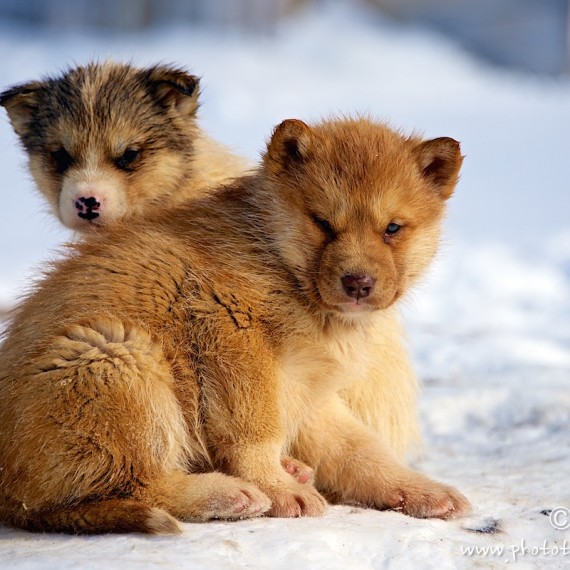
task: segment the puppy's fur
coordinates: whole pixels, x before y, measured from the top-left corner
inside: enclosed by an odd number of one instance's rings
[[[12,124],[28,155],[30,170],[38,188],[62,223],[73,230],[84,231],[106,225],[116,219],[142,214],[156,207],[171,207],[233,178],[247,170],[248,163],[205,135],[196,120],[199,92],[199,79],[180,69],[162,65],[141,69],[128,65],[108,62],[101,64],[94,63],[70,69],[61,76],[15,86],[0,94],[0,104],[6,108]]]
[[[61,221],[70,228],[83,232],[104,226],[115,220],[151,213],[159,208],[172,207],[244,172],[249,164],[205,135],[196,122],[199,91],[197,78],[178,69],[163,65],[141,70],[128,65],[112,63],[92,64],[71,69],[59,77],[16,86],[0,94],[0,104],[4,105],[28,155],[30,168],[38,188]],[[395,317],[389,331],[370,331],[369,344],[376,350],[375,360],[384,364],[369,371],[367,383],[356,383],[342,390],[342,396],[354,412],[385,439],[399,457],[403,457],[420,441],[416,409],[417,383]]]
[[[426,141],[404,137],[379,124],[363,120],[332,121],[312,126],[290,119],[276,128],[258,172],[180,209],[121,225],[74,246],[74,251],[53,270],[16,311],[0,353],[0,520],[21,528],[74,532],[175,532],[177,520],[256,516],[265,511],[274,516],[319,515],[326,506],[321,493],[331,500],[399,510],[412,516],[446,518],[467,512],[469,503],[460,493],[403,466],[389,445],[350,412],[338,392],[367,381],[378,368],[387,379],[401,374],[401,363],[389,358],[378,360],[378,343],[388,352],[399,334],[395,306],[429,264],[437,248],[440,220],[456,182],[461,161],[458,142],[445,138]],[[297,482],[279,464],[287,452],[315,468],[315,485]]]

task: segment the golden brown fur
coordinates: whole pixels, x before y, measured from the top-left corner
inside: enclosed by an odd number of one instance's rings
[[[30,168],[38,188],[62,223],[75,230],[85,232],[107,226],[114,221],[177,205],[241,174],[248,168],[247,161],[234,155],[206,135],[196,122],[199,93],[198,79],[177,68],[162,66],[140,69],[128,65],[109,62],[76,67],[57,77],[16,86],[0,94],[0,104],[5,106],[13,126],[28,154]],[[353,411],[387,441],[398,456],[403,457],[420,441],[416,409],[417,382],[410,364],[399,326],[394,318],[388,335],[385,330],[370,334],[378,339],[368,341],[377,348],[375,360],[390,365],[375,368],[369,372],[368,381],[344,388],[341,393]],[[123,164],[122,157],[131,150],[140,152],[132,162]]]
[[[267,510],[273,516],[319,515],[326,508],[321,493],[331,500],[399,510],[416,517],[450,517],[466,513],[469,503],[460,493],[407,468],[399,461],[391,446],[351,413],[338,392],[368,381],[370,373],[381,367],[386,378],[402,373],[399,359],[378,360],[378,345],[394,346],[399,333],[395,305],[427,267],[436,249],[444,203],[454,189],[461,161],[459,145],[451,139],[420,140],[401,136],[382,125],[363,120],[332,121],[311,127],[290,119],[276,129],[258,173],[180,209],[124,225],[82,243],[46,277],[16,311],[0,353],[0,520],[22,528],[75,532],[175,532],[177,520],[256,516]],[[315,468],[315,486],[293,479],[279,464],[288,453]]]
[[[16,86],[0,94],[0,104],[6,108],[12,124],[28,155],[30,170],[38,188],[62,223],[74,230],[85,231],[108,224],[116,219],[140,215],[156,208],[171,207],[203,193],[207,189],[228,181],[245,172],[249,166],[247,162],[207,136],[196,122],[200,84],[198,78],[172,66],[159,65],[148,68],[138,68],[125,64],[106,62],[71,68],[59,76]]]

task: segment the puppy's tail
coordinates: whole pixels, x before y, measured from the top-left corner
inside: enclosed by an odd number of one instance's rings
[[[12,526],[35,532],[59,532],[71,534],[93,534],[138,532],[148,534],[164,535],[179,534],[181,529],[176,519],[164,510],[156,507],[152,507],[134,500],[109,499],[97,502],[85,503],[64,509],[36,512],[27,511],[21,516],[12,518],[9,522]]]

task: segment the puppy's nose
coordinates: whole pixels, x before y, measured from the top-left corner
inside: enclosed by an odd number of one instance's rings
[[[75,206],[78,211],[78,216],[83,219],[90,221],[99,217],[99,210],[101,205],[96,197],[91,196],[89,197],[79,197],[75,202]]]
[[[91,196],[92,197],[80,197],[78,201],[83,204],[86,208],[95,209],[99,208],[100,207],[100,203],[95,197]]]
[[[376,280],[376,279],[368,275],[346,275],[341,278],[342,285],[345,292],[348,296],[357,300],[367,297],[372,293]]]

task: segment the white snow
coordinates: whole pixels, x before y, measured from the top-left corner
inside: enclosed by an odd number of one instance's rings
[[[473,502],[475,511],[468,519],[453,521],[417,520],[395,513],[334,506],[323,518],[288,520],[264,519],[234,523],[184,524],[184,535],[167,539],[138,536],[76,537],[32,534],[0,527],[0,568],[26,570],[170,568],[200,570],[235,568],[274,569],[493,568],[517,561],[517,568],[570,568],[570,530],[553,528],[549,511],[570,506],[570,186],[567,172],[570,161],[570,83],[566,80],[525,76],[486,66],[450,43],[427,32],[391,24],[365,9],[352,10],[340,4],[310,11],[280,26],[272,36],[261,38],[184,27],[153,30],[142,35],[40,33],[0,23],[0,87],[54,73],[75,62],[112,57],[142,65],[164,60],[186,66],[203,77],[202,123],[212,134],[238,151],[255,159],[274,125],[288,116],[311,120],[337,113],[366,113],[409,131],[416,129],[428,136],[451,136],[460,140],[466,157],[461,182],[451,202],[442,252],[430,276],[406,302],[405,311],[414,357],[424,385],[420,408],[427,449],[414,465],[422,471],[459,487]],[[25,160],[4,114],[0,123],[0,169],[3,187],[0,214],[0,307],[10,305],[39,267],[69,236],[45,210],[25,170]],[[553,511],[560,527],[570,520],[567,510]],[[504,549],[468,553],[468,547]]]

